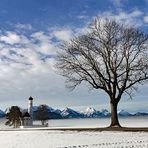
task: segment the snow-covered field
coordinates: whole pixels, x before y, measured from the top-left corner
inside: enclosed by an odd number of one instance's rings
[[[140,132],[91,132],[85,131],[87,132],[67,131],[8,131],[10,132],[2,131],[0,133],[0,148],[148,148],[148,133]]]
[[[148,148],[148,132],[119,132],[105,131],[101,132],[97,131],[76,131],[46,130],[42,131],[44,130],[38,131],[34,130],[30,131],[0,131],[0,148]],[[78,127],[104,127],[109,125],[110,121],[110,120],[106,118],[107,119],[82,119],[60,120],[50,120],[49,123],[49,129],[52,128],[57,128],[61,127],[65,128]],[[138,127],[148,127],[148,117],[144,118],[124,118],[120,119],[120,121],[123,126]],[[4,121],[2,119],[1,121],[1,129],[5,129],[2,125]]]

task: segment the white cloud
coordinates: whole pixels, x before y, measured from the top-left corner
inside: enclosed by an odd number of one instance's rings
[[[54,31],[52,32],[53,36],[57,38],[59,40],[63,41],[67,41],[71,39],[73,35],[73,34],[72,30],[68,29],[59,29],[61,30]]]
[[[36,32],[31,35],[33,43],[34,42],[39,41],[37,45],[35,44],[33,44],[33,48],[34,48],[39,52],[46,54],[55,54],[57,51],[57,49],[54,43],[52,43],[51,39],[52,39],[51,35],[47,35],[43,32]]]
[[[3,41],[4,42],[12,45],[20,42],[21,40],[20,36],[18,35],[14,32],[8,32],[10,31],[6,32],[6,35],[1,35],[0,37],[0,41]]]
[[[33,34],[32,33],[29,37],[22,35],[15,35],[17,34],[13,32],[13,33],[7,35],[7,37],[2,35],[1,36],[1,45],[0,60],[2,69],[7,72],[12,68],[16,70],[14,72],[18,70],[23,71],[27,71],[29,67],[30,72],[31,71],[33,71],[36,69],[41,70],[41,71],[46,67],[48,72],[48,68],[45,65],[48,65],[50,62],[47,56],[50,55],[52,56],[57,51],[52,51],[57,49],[54,47],[54,43],[51,42],[49,37],[48,36],[43,34],[44,33],[37,32]],[[17,43],[17,46],[13,46],[14,43]],[[13,74],[13,72],[11,72],[8,74]],[[9,45],[7,44],[4,43],[9,43]],[[3,75],[4,77],[6,76],[4,75]],[[38,41],[39,39],[39,43]],[[43,59],[44,57],[44,61]]]
[[[129,14],[130,16],[131,17],[139,17],[143,15],[143,12],[137,9],[133,11]]]
[[[145,23],[148,23],[148,16],[144,16],[144,18],[143,18]]]
[[[40,41],[46,42],[50,41],[48,40],[51,39],[49,35],[45,35],[45,33],[41,31],[37,32],[36,32],[31,35],[31,37],[32,37]]]

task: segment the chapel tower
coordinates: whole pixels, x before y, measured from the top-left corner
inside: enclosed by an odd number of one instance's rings
[[[30,95],[28,102],[28,112],[30,115],[30,126],[34,125],[33,124],[33,99]]]

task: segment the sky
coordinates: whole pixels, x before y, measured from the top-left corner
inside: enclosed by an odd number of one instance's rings
[[[90,91],[86,86],[80,86],[73,91],[72,92],[65,88],[65,78],[58,75],[54,66],[56,53],[59,49],[59,45],[61,42],[70,40],[76,35],[81,34],[86,32],[88,26],[96,16],[113,18],[120,22],[135,26],[148,33],[148,0],[12,0],[0,0],[0,109],[5,110],[4,109],[13,105],[17,105],[23,108],[27,108],[27,102],[30,95],[34,98],[34,105],[45,104],[55,108],[61,108],[69,107],[77,109],[82,109],[86,107],[93,107],[99,110],[103,108],[109,108],[109,100],[105,93],[101,91],[95,90]],[[148,84],[139,87],[138,92],[134,94],[132,101],[126,96],[123,97],[119,105],[119,109],[124,109],[130,111],[148,111]]]

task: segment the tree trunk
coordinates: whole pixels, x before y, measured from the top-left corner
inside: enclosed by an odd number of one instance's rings
[[[118,120],[117,107],[118,103],[113,101],[110,102],[111,110],[111,123],[110,127],[121,127]]]
[[[44,126],[44,120],[41,120],[42,126]]]

